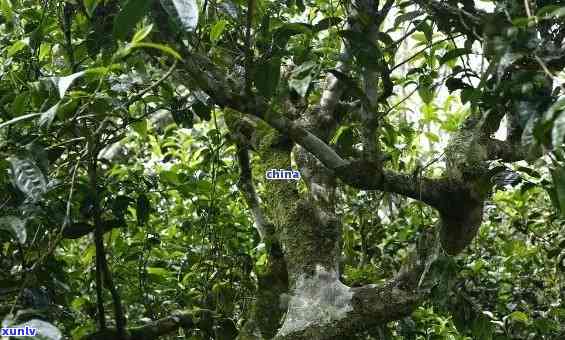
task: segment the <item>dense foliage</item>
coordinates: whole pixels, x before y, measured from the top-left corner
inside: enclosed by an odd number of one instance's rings
[[[459,249],[442,238],[444,251],[427,260],[416,289],[426,292],[403,316],[345,332],[352,339],[565,339],[565,103],[562,69],[565,65],[565,2],[557,0],[436,1],[170,0],[0,0],[0,319],[3,327],[33,325],[44,339],[178,338],[201,339],[269,338],[267,330],[244,332],[253,323],[282,325],[276,310],[298,304],[292,288],[310,282],[294,272],[288,252],[295,239],[283,226],[299,197],[324,197],[324,185],[310,180],[300,152],[277,159],[285,144],[300,144],[338,175],[334,212],[339,218],[338,276],[339,290],[387,284],[389,278],[411,266],[413,248],[433,227],[457,201],[437,203],[426,195],[426,178],[444,178],[469,183],[481,194],[479,230]],[[406,175],[408,182],[421,187],[419,193],[381,183],[370,186],[344,173],[322,159],[306,134],[288,122],[299,122],[345,162],[366,161]],[[267,182],[264,170],[280,166],[301,170],[303,182]],[[333,82],[341,91],[333,107],[335,125],[304,118],[325,110]],[[284,278],[276,275],[282,251],[287,258]],[[313,333],[314,339],[347,338],[327,333]],[[298,239],[310,235],[297,226]],[[359,10],[368,2],[375,12]],[[322,233],[316,237],[331,240],[334,236]],[[323,253],[326,242],[313,246]],[[282,137],[273,143],[274,128]],[[261,298],[271,302],[261,310]],[[313,282],[314,291],[326,289]],[[335,314],[322,322],[334,323]],[[382,167],[370,176],[382,176]]]

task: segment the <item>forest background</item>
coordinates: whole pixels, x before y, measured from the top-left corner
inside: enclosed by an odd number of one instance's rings
[[[0,318],[3,327],[37,327],[40,339],[174,339],[565,339],[565,100],[563,94],[565,55],[565,0],[529,0],[385,0],[160,0],[0,0]],[[301,172],[301,181],[267,181],[264,174],[269,169],[295,169]]]

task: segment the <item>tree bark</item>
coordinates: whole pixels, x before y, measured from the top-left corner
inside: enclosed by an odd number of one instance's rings
[[[127,340],[151,340],[156,339],[164,335],[172,333],[180,328],[191,329],[198,327],[205,328],[212,323],[213,312],[205,309],[193,311],[179,311],[167,317],[154,321],[142,326],[127,328]],[[81,340],[124,340],[124,337],[119,334],[116,329],[106,329],[86,336]]]
[[[258,339],[272,339],[280,327],[282,317],[287,307],[281,303],[281,295],[288,293],[288,280],[287,263],[284,257],[280,239],[280,230],[293,228],[291,216],[297,196],[296,188],[293,183],[285,182],[265,182],[263,200],[256,193],[253,181],[252,170],[248,149],[240,144],[238,154],[238,158],[241,172],[239,187],[254,218],[255,225],[265,246],[267,254],[267,262],[264,268],[256,270],[258,285],[250,316],[238,337],[239,340]],[[270,129],[267,134],[258,138],[262,143],[256,146],[262,162],[257,168],[257,174],[262,177],[269,169],[289,169],[291,165],[290,153],[292,145],[291,141]],[[242,124],[231,124],[228,119],[228,125],[232,133],[236,133],[236,128]]]

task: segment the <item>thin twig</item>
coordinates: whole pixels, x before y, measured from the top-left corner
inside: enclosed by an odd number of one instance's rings
[[[251,77],[252,54],[251,37],[252,19],[253,19],[255,3],[256,0],[247,0],[247,19],[246,26],[245,49],[245,87],[246,95],[250,95],[252,86]]]
[[[46,148],[46,150],[51,150],[59,147],[64,145],[85,140],[85,137],[76,137],[78,138],[74,138],[58,143],[53,145]]]
[[[132,104],[136,101],[140,99],[147,93],[154,89],[171,76],[176,67],[178,63],[179,62],[175,59],[174,63],[173,64],[169,69],[162,77],[142,91],[135,95],[129,100],[125,106],[126,107],[127,107]]]
[[[0,209],[1,211],[8,202],[9,202],[9,198],[4,201],[6,202],[4,202],[0,205]]]
[[[387,111],[384,115],[386,115],[410,98],[419,88],[419,86],[416,87],[416,88],[412,90],[409,94],[397,103],[394,105],[389,109]]]
[[[430,44],[413,55],[404,60],[391,68],[390,72],[392,72],[403,65],[411,61],[416,58],[422,53],[426,51],[428,49],[438,44],[449,40],[453,38],[457,38],[458,37],[463,36],[463,34],[458,34],[457,36],[445,38]]]
[[[547,66],[540,57],[536,54],[535,53],[534,57],[537,62],[546,74],[553,80],[558,82],[560,87],[564,90],[565,90],[565,85],[559,81],[559,79],[551,72]]]
[[[22,115],[0,124],[0,129],[4,128],[5,127],[27,119],[34,118],[39,116],[43,113],[29,113],[31,114]]]
[[[530,7],[529,0],[524,0],[524,4],[527,16],[529,17],[527,18],[532,18],[532,13]]]
[[[536,61],[540,66],[545,73],[553,80],[557,81],[558,82],[560,87],[565,90],[565,86],[559,82],[559,79],[551,72],[543,60],[536,54],[534,54],[534,57]],[[533,16],[532,15],[531,9],[530,7],[529,0],[524,0],[524,4],[527,15],[529,19],[533,19],[536,23],[537,22],[537,18]]]

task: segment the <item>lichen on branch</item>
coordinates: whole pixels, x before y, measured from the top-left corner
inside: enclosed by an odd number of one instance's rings
[[[351,289],[339,281],[338,273],[331,269],[327,270],[322,266],[318,265],[313,275],[308,277],[305,274],[298,278],[296,285],[289,302],[288,309],[283,325],[279,331],[278,336],[286,336],[294,332],[300,331],[312,326],[322,326],[346,317],[348,312],[353,310],[351,303],[353,293]]]

